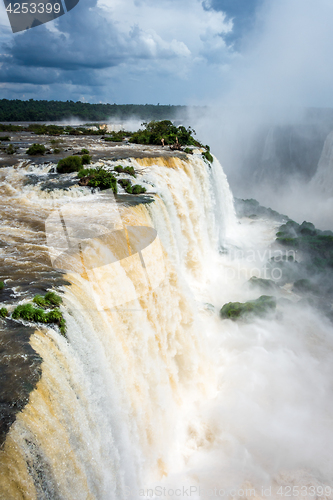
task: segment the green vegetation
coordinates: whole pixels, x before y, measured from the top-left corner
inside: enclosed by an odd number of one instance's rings
[[[183,126],[176,127],[171,121],[167,120],[161,121],[152,121],[148,123],[143,123],[144,129],[141,129],[133,134],[130,139],[130,143],[143,144],[161,145],[163,139],[165,145],[172,145],[178,142],[182,146],[190,145],[197,146],[202,146],[199,142],[194,139],[192,134],[196,133],[191,127],[187,128]]]
[[[136,105],[130,104],[126,105],[108,104],[92,104],[88,103],[68,101],[64,102],[51,100],[16,100],[0,99],[0,121],[6,122],[15,121],[56,121],[66,119],[74,116],[86,121],[101,121],[113,118],[120,120],[131,118],[134,116],[138,117],[142,120],[148,120],[171,119],[181,116],[186,116],[186,106],[157,105]]]
[[[118,179],[118,182],[128,194],[136,194],[134,195],[142,194],[146,192],[146,188],[139,185],[136,185],[132,186],[130,180],[128,179]]]
[[[3,132],[18,132],[24,130],[24,127],[18,125],[6,124],[1,124],[0,122],[0,131]],[[1,100],[0,102],[1,104]]]
[[[89,150],[85,148],[82,148],[80,153],[83,155],[87,154],[88,156],[89,154]]]
[[[2,281],[0,281],[0,290],[2,290],[5,286],[4,282]]]
[[[82,162],[82,165],[86,164],[90,164],[91,162],[91,156],[88,154],[83,154],[81,158]]]
[[[29,303],[17,306],[12,313],[12,319],[20,319],[31,322],[36,322],[48,324],[57,324],[63,336],[66,332],[66,323],[61,312],[58,307],[62,302],[62,298],[53,292],[47,292],[45,296],[36,295],[33,300],[33,304]],[[47,312],[43,309],[52,309]]]
[[[289,246],[298,249],[302,251],[309,266],[318,272],[320,271],[324,271],[327,267],[333,269],[333,233],[330,231],[325,231],[317,230],[313,224],[305,221],[300,225],[294,221],[289,220],[286,224],[282,225],[277,233],[276,241],[285,246]]]
[[[112,189],[114,193],[117,193],[117,185],[116,178],[111,174],[113,173],[108,172],[101,168],[95,171],[95,173],[89,181],[88,185],[91,187],[97,188],[97,187],[101,190]]]
[[[0,317],[5,318],[9,315],[8,311],[5,307],[1,307],[3,308],[0,308]]]
[[[45,296],[37,295],[33,298],[33,302],[37,305],[41,307],[48,308],[59,307],[59,306],[62,302],[62,298],[54,292],[47,292]]]
[[[130,166],[128,166],[124,168],[124,173],[126,173],[134,177],[136,177],[136,176],[135,172],[134,167]]]
[[[248,282],[249,283],[251,287],[259,287],[267,291],[275,291],[279,288],[274,281],[270,279],[265,279],[259,278],[252,276]]]
[[[42,155],[45,153],[46,149],[46,148],[44,145],[36,143],[35,143],[29,147],[26,152],[26,154],[31,155]]]
[[[130,166],[124,167],[120,165],[119,165],[115,167],[114,166],[114,171],[118,173],[126,173],[134,177],[136,177],[136,176],[135,172],[134,167]]]
[[[259,316],[262,316],[271,311],[275,310],[276,306],[276,299],[271,296],[262,295],[258,299],[250,301],[244,303],[236,302],[231,302],[224,305],[220,311],[220,316],[224,319],[229,319],[236,320],[243,317],[251,314]]]
[[[14,154],[16,153],[16,149],[12,144],[8,144],[10,145],[6,148],[5,152],[10,155]]]
[[[0,141],[10,141],[10,137],[8,136],[0,136]]]
[[[132,186],[132,194],[138,195],[136,194],[142,194],[146,192],[146,188],[139,185],[136,185]]]
[[[69,156],[58,161],[57,168],[58,173],[69,173],[79,171],[82,167],[82,158],[79,156]]]
[[[115,167],[114,166],[114,171],[118,173],[122,173],[124,172],[124,168],[120,165],[119,165]]]
[[[43,310],[35,308],[32,304],[28,303],[29,304],[20,305],[15,308],[12,314],[12,318],[15,319],[22,319],[28,321],[35,321],[35,316],[36,318],[40,318],[41,314],[45,314]],[[39,319],[36,319],[37,322]]]
[[[185,148],[184,151],[186,154],[193,154],[193,151],[189,148]]]
[[[83,169],[84,168],[80,169],[77,175],[80,178],[82,178],[94,175],[96,173],[96,169],[91,168]]]
[[[117,132],[112,132],[105,137],[104,138],[105,141],[116,142],[122,142],[124,138],[132,136],[133,134],[132,132],[124,131],[121,131]]]
[[[202,155],[208,162],[213,163],[214,160],[213,157],[208,150],[207,151],[202,153]]]
[[[126,179],[119,179],[118,182],[121,186],[128,194],[132,194],[132,186],[130,180]]]
[[[271,259],[270,266],[281,270],[281,284],[289,283],[293,283],[292,291],[299,295],[303,296],[303,300],[308,304],[319,309],[323,313],[333,320],[333,314],[331,306],[333,299],[333,233],[330,231],[323,231],[316,229],[312,223],[304,221],[301,225],[289,219],[285,224],[281,225],[276,235],[276,242],[286,248],[288,256],[283,260],[276,257]],[[290,253],[294,254],[293,258]]]
[[[61,333],[65,336],[66,330],[66,323],[60,310],[59,309],[55,309],[46,313],[43,309],[35,308],[32,304],[28,303],[29,304],[20,305],[15,308],[12,314],[12,319],[20,319],[31,322],[46,323],[50,324],[52,323],[58,325]]]
[[[53,153],[55,154],[59,154],[64,150],[61,148],[54,148]]]
[[[272,209],[261,206],[257,200],[253,199],[243,199],[235,198],[235,205],[236,213],[238,217],[261,218],[265,218],[278,221],[279,222],[285,222],[289,218],[285,215],[280,214]]]
[[[117,193],[117,183],[116,179],[112,173],[107,171],[103,168],[99,168],[95,169],[82,169],[77,176],[81,179],[79,184],[95,188],[99,188],[101,190],[112,189],[115,194]]]

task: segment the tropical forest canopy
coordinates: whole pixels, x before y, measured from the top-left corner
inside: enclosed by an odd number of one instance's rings
[[[124,105],[114,104],[93,104],[81,102],[68,101],[64,102],[60,101],[34,100],[14,100],[0,99],[0,121],[56,121],[63,120],[75,117],[82,120],[91,121],[101,121],[109,119],[123,120],[135,117],[144,120],[154,120],[182,118],[186,116],[186,106],[163,105],[152,105],[148,104],[142,105],[128,104]]]

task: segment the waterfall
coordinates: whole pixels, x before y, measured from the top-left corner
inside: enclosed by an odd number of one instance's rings
[[[172,157],[132,159],[131,163],[142,173],[142,180],[155,189],[155,200],[152,204],[119,207],[119,227],[154,227],[160,244],[148,246],[144,257],[152,276],[161,275],[154,285],[138,292],[143,281],[142,263],[138,254],[120,260],[103,262],[103,257],[113,251],[117,241],[105,239],[95,241],[90,259],[95,259],[95,268],[88,274],[68,271],[65,277],[72,285],[64,287],[63,312],[66,320],[68,341],[50,328],[36,331],[31,338],[31,345],[42,358],[42,375],[26,406],[12,426],[0,455],[0,484],[3,499],[76,499],[121,500],[129,497],[128,493],[162,478],[183,465],[182,449],[185,445],[187,418],[197,403],[214,395],[216,390],[216,374],[210,358],[204,319],[198,310],[213,262],[217,258],[219,245],[224,245],[235,219],[232,196],[222,168],[215,158],[211,168],[198,154],[187,160]],[[84,198],[71,205],[67,203],[62,210],[73,213],[77,208],[82,223]],[[45,202],[46,195],[33,188],[35,206]],[[123,291],[128,282],[135,291],[134,295]],[[62,201],[52,204],[58,211]],[[49,220],[54,224],[53,214],[49,212]]]
[[[276,315],[236,322],[220,318],[218,312],[225,302],[256,299],[261,291],[250,288],[247,280],[265,267],[275,240],[278,223],[267,219],[236,219],[227,181],[216,158],[211,166],[198,155],[178,158],[165,155],[160,158],[119,159],[119,164],[135,166],[138,181],[155,201],[143,204],[133,197],[119,203],[107,195],[76,186],[48,192],[25,182],[26,175],[43,175],[47,167],[21,166],[0,171],[1,239],[9,244],[5,262],[20,285],[23,276],[30,278],[34,292],[41,276],[48,286],[60,286],[58,269],[66,269],[62,309],[67,325],[67,340],[54,328],[39,327],[30,338],[37,364],[41,360],[41,375],[27,403],[17,415],[0,450],[0,500],[121,500],[194,498],[257,499],[289,497],[291,489],[305,498],[332,498],[333,399],[332,394],[333,362],[333,327],[327,318],[293,294],[290,282],[279,292],[284,300],[278,303]],[[32,298],[29,289],[16,286],[14,292],[21,299]],[[17,358],[29,356],[28,350],[17,353]]]

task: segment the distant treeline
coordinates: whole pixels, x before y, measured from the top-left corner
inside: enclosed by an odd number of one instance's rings
[[[138,105],[130,104],[126,105],[110,104],[93,104],[81,102],[68,101],[64,102],[60,101],[34,100],[14,100],[0,99],[0,121],[8,121],[12,122],[23,121],[58,121],[75,117],[87,121],[102,121],[110,118],[118,120],[125,120],[133,117],[141,119],[146,121],[155,120],[182,118],[186,117],[186,106],[162,105]]]

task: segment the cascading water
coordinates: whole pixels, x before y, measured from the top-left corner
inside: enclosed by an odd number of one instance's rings
[[[283,318],[270,318],[242,324],[223,321],[213,312],[227,301],[254,298],[254,293],[241,288],[253,272],[246,258],[218,252],[231,242],[241,248],[267,248],[275,239],[275,224],[268,221],[237,221],[227,181],[216,159],[211,168],[198,155],[185,160],[166,157],[123,160],[123,165],[131,163],[141,175],[140,181],[152,186],[156,193],[154,203],[119,207],[120,223],[125,227],[155,227],[161,244],[144,252],[147,274],[161,276],[159,285],[144,293],[137,292],[143,279],[142,262],[138,254],[102,266],[103,258],[111,253],[107,238],[96,242],[93,248],[97,266],[90,274],[67,272],[63,309],[67,325],[67,341],[51,328],[38,330],[31,337],[31,346],[42,359],[41,378],[31,393],[29,402],[17,417],[0,452],[0,499],[113,500],[148,498],[248,498],[281,497],[277,492],[280,485],[306,486],[309,499],[311,485],[332,486],[331,450],[333,443],[331,388],[333,345],[332,326],[313,311],[287,307]],[[7,195],[37,214],[43,200],[44,220],[62,205],[63,192],[59,199],[40,193],[36,187],[22,187],[23,170],[10,173],[17,189]],[[118,300],[129,279],[137,295]],[[83,198],[82,192],[74,188],[75,196]],[[268,496],[262,489],[273,488]]]
[[[152,253],[157,272],[163,266],[165,276],[159,287],[126,303],[106,308],[118,303],[113,299],[122,292],[120,284],[129,275],[133,281],[140,281],[141,275],[136,276],[138,262],[121,261],[110,270],[106,265],[94,274],[94,294],[88,281],[78,274],[67,274],[66,278],[72,285],[65,290],[65,313],[68,326],[68,343],[52,330],[32,335],[31,344],[42,359],[42,376],[25,409],[17,416],[1,453],[1,486],[6,498],[83,498],[118,499],[126,497],[126,487],[136,492],[141,484],[164,476],[179,458],[173,447],[181,445],[181,414],[187,406],[210,393],[214,377],[208,357],[206,341],[193,294],[186,282],[186,276],[201,281],[205,260],[209,259],[215,249],[217,225],[224,219],[214,217],[215,207],[221,208],[214,197],[208,165],[196,157],[191,162],[173,159],[132,160],[136,167],[144,171],[144,178],[155,184],[158,195],[154,204],[120,209],[122,223],[129,226],[155,226],[163,246],[162,262]],[[104,304],[102,309],[95,306],[94,299],[99,293]],[[229,192],[224,178],[224,192]],[[106,242],[98,250],[103,253]]]

